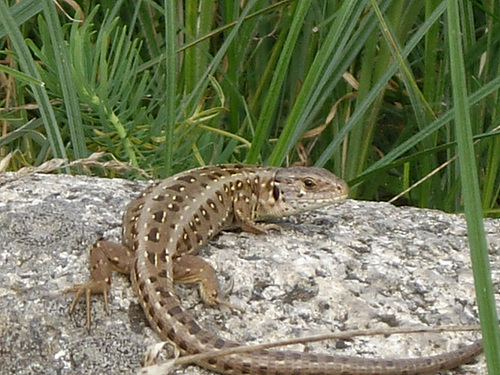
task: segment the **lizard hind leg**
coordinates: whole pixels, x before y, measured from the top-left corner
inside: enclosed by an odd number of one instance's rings
[[[199,285],[200,295],[204,303],[211,306],[219,305],[223,305],[233,310],[244,311],[239,307],[231,304],[225,300],[222,295],[216,273],[212,266],[200,257],[188,254],[184,254],[174,259],[173,266],[174,281],[180,283],[198,283]]]
[[[91,294],[102,294],[104,299],[104,308],[107,314],[109,313],[108,302],[108,298],[111,279],[111,270],[114,269],[125,274],[129,274],[134,257],[132,251],[123,245],[107,241],[98,241],[91,247],[89,260],[90,266],[90,278],[88,282],[80,284],[76,284],[66,290],[67,293],[76,293],[69,309],[69,314],[72,315],[75,309],[77,303],[82,296],[85,295],[87,317],[86,318],[86,328],[90,332],[91,320]]]

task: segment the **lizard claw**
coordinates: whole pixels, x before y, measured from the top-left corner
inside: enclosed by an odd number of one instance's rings
[[[236,310],[240,312],[244,312],[244,309],[230,303],[224,299],[225,292],[223,295],[220,295],[219,288],[213,289],[209,291],[202,283],[200,286],[200,294],[202,298],[203,302],[210,306],[220,305],[228,307],[232,310]],[[232,289],[232,284],[229,288]]]
[[[220,305],[225,306],[232,310],[236,310],[242,313],[244,312],[244,309],[238,306],[232,304],[225,300],[224,298],[232,292],[234,285],[234,278],[230,277],[228,284],[228,286],[223,290],[221,296],[217,292],[214,296],[213,299],[208,303],[213,305],[217,304]]]
[[[86,324],[87,331],[90,332],[91,322],[91,294],[103,294],[104,300],[104,308],[107,314],[109,314],[108,299],[109,284],[105,281],[90,281],[83,284],[77,284],[65,290],[65,293],[75,293],[75,296],[71,305],[69,309],[69,315],[72,315],[75,309],[77,303],[81,297],[85,294],[86,306],[87,311]]]
[[[244,309],[229,302],[221,298],[216,298],[214,301],[214,303],[220,305],[228,307],[229,309],[238,311],[242,313],[246,312],[245,311]]]
[[[223,296],[225,296],[231,293],[233,289],[234,285],[234,278],[232,277],[230,277],[228,283],[228,284],[222,292]]]

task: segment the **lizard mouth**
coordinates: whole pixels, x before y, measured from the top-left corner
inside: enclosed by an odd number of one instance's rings
[[[283,211],[282,214],[289,215],[306,211],[313,210],[338,204],[343,202],[348,196],[348,194],[342,194],[344,195],[327,196],[323,198],[317,198],[319,197],[309,199],[299,198],[297,200],[287,201],[289,207],[284,209],[284,213]]]

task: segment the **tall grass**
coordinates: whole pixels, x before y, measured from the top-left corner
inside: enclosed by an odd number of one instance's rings
[[[353,187],[353,196],[364,199],[385,200],[405,192],[395,203],[437,208],[454,213],[463,209],[456,148],[448,42],[446,4],[442,1],[415,2],[381,1],[354,2],[342,1],[324,2],[309,0],[303,2],[250,0],[243,9],[239,3],[187,2],[184,8],[168,0],[163,5],[147,0],[130,5],[123,1],[86,2],[80,13],[64,4],[65,15],[52,1],[27,0],[10,6],[4,3],[0,31],[2,47],[2,121],[1,156],[16,151],[8,166],[12,171],[26,165],[38,165],[53,157],[82,158],[95,151],[104,151],[159,178],[198,164],[229,162],[263,163],[276,165],[298,163],[323,165],[346,178]],[[470,130],[477,140],[475,147],[483,213],[490,216],[499,216],[500,142],[498,135],[498,75],[497,48],[498,12],[493,3],[459,2],[464,45],[465,73],[472,121]],[[41,115],[44,126],[23,127]],[[115,171],[97,169],[96,173],[115,175]]]
[[[158,177],[202,163],[239,162],[275,164],[305,163],[323,165],[346,178],[353,187],[353,196],[365,199],[389,199],[420,181],[396,202],[457,212],[462,210],[458,164],[452,161],[456,154],[450,69],[445,2],[345,1],[269,2],[252,0],[242,9],[239,3],[189,2],[180,10],[176,2],[165,1],[163,5],[145,0],[131,6],[125,2],[86,2],[80,14],[65,5],[65,12],[83,23],[72,20],[50,1],[26,1],[3,8],[0,30],[4,62],[1,154],[17,150],[8,167],[13,170],[55,157],[82,158],[94,151],[105,151]],[[468,103],[475,120],[470,129],[478,141],[475,147],[484,214],[499,217],[499,159],[497,58],[498,9],[465,1],[460,3],[468,95],[476,100]],[[17,131],[38,115],[27,108],[27,104],[37,105],[45,126],[32,128],[30,132]],[[449,160],[450,165],[432,173]],[[103,175],[115,172],[101,169]],[[35,84],[37,76],[44,86]]]
[[[324,166],[345,178],[352,185],[352,197],[369,200],[388,200],[397,196],[396,203],[466,213],[475,236],[471,236],[475,272],[488,274],[484,233],[475,225],[483,215],[500,218],[500,121],[499,117],[500,69],[500,11],[496,2],[367,0],[363,1],[280,1],[248,0],[242,9],[241,2],[191,1],[87,1],[78,10],[51,0],[0,1],[0,43],[1,55],[0,158],[9,155],[7,169],[15,170],[28,165],[38,165],[53,158],[82,159],[97,151],[146,171],[154,178],[206,163],[243,162],[279,165],[298,163]],[[479,297],[480,311],[490,311],[489,327],[495,326],[492,299]],[[498,339],[485,337],[491,359],[498,350]],[[113,176],[122,172],[96,167],[92,173]],[[479,290],[490,290],[485,278],[477,286]],[[139,177],[133,168],[125,175]]]

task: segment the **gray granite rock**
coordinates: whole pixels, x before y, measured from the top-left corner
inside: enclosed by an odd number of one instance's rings
[[[235,284],[228,301],[244,308],[245,314],[233,312],[224,307],[215,310],[200,303],[196,288],[184,285],[177,287],[185,305],[208,328],[226,337],[246,343],[257,343],[343,330],[408,326],[419,327],[478,323],[466,234],[466,226],[462,217],[437,211],[395,207],[388,204],[349,200],[344,204],[286,219],[281,222],[284,231],[258,236],[245,233],[225,232],[202,251],[202,255],[217,268],[222,285],[229,285],[232,277]],[[125,181],[60,175],[33,175],[16,179],[11,173],[0,177],[0,374],[132,374],[137,370],[145,348],[159,340],[148,325],[126,276],[114,275],[109,316],[104,313],[102,297],[94,295],[92,309],[93,325],[90,335],[85,328],[85,303],[80,301],[72,318],[67,311],[73,297],[64,290],[88,279],[88,249],[99,238],[119,241],[122,210],[125,206],[146,184]],[[308,344],[294,349],[372,357],[417,357],[443,352],[473,341],[477,333],[441,333],[364,337],[353,340]],[[489,240],[493,278],[498,281],[500,269],[500,220],[485,220]],[[475,363],[449,373],[464,374],[486,374],[482,355]],[[176,374],[209,374],[204,370],[192,367],[176,370]]]

